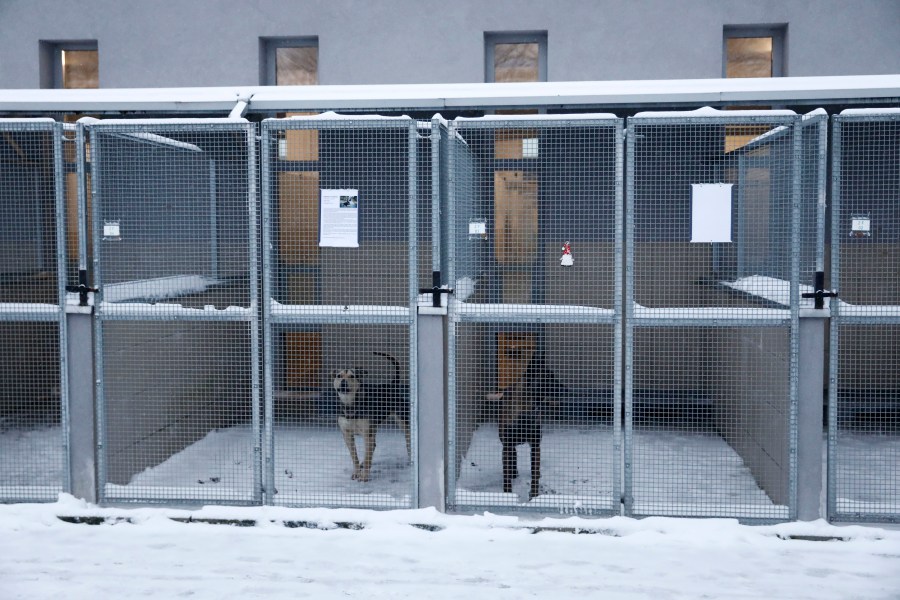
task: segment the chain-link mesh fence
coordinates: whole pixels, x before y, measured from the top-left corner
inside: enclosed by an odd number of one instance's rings
[[[258,503],[260,499],[261,414],[259,398],[258,287],[255,172],[255,128],[243,120],[98,121],[89,125],[92,185],[94,282],[99,289],[95,314],[100,500],[105,501]]]
[[[266,430],[268,500],[281,505],[350,506],[401,508],[415,506],[415,430],[416,381],[415,310],[419,286],[431,283],[431,217],[432,189],[430,125],[407,118],[342,117],[331,115],[265,120],[262,131],[262,158],[265,265],[264,290],[267,419]]]
[[[802,174],[819,166],[821,137],[804,152],[800,118],[790,113],[716,112],[704,116],[693,113],[644,113],[628,120],[626,237],[627,241],[625,367],[625,505],[628,515],[732,516],[747,519],[787,519],[794,515],[796,494],[797,335],[802,274],[809,278],[815,270],[815,237],[801,237],[804,221],[817,223],[815,206],[805,209],[801,192]]]
[[[69,490],[67,458],[65,360],[65,322],[63,310],[65,277],[65,245],[61,232],[64,225],[62,128],[50,119],[0,120],[0,340],[0,482],[0,501],[53,501],[61,491]]]
[[[450,308],[449,367],[449,505],[457,509],[548,510],[595,514],[618,512],[620,483],[620,381],[623,121],[610,115],[577,116],[505,116],[454,120],[447,135],[449,174],[449,284],[455,289]]]
[[[829,456],[828,515],[835,520],[900,521],[900,330],[900,109],[845,112],[834,118],[832,168],[832,286],[839,291],[840,300],[832,303],[829,432]]]

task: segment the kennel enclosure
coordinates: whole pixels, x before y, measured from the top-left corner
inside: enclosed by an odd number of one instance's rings
[[[67,172],[75,172],[74,154],[64,152],[63,125],[50,119],[2,119],[0,123],[0,336],[0,379],[4,383],[0,388],[0,501],[51,501],[70,488],[68,452],[67,377],[66,351],[66,325],[64,309],[66,300],[67,249],[64,181]]]
[[[455,290],[449,305],[448,358],[448,506],[461,510],[544,510],[607,514],[617,512],[620,483],[620,375],[623,161],[623,121],[610,114],[584,115],[504,115],[451,121],[448,133],[448,280]],[[539,474],[529,458],[529,447],[519,446],[516,461],[518,475],[510,492],[503,493],[499,430],[509,426],[514,438],[540,427],[542,441]],[[553,382],[539,383],[523,393],[548,396],[527,401],[519,414],[502,416],[507,407],[493,396],[497,391],[512,394],[533,363],[548,371]],[[529,482],[540,475],[540,490],[535,498],[529,492]]]
[[[900,521],[900,339],[900,153],[900,110],[896,109],[847,110],[833,118],[832,175],[831,286],[840,292],[838,301],[832,301],[828,444],[828,515],[831,520]]]
[[[261,423],[255,145],[255,127],[243,119],[169,120],[94,121],[88,125],[92,182],[94,318],[99,498],[104,502],[192,502],[254,504],[261,502]],[[199,440],[212,450],[198,452]]]
[[[815,231],[823,224],[817,186],[825,114],[802,118],[788,111],[716,111],[709,109],[683,113],[641,113],[628,119],[626,236],[625,337],[625,513],[631,515],[724,516],[763,520],[796,519],[799,320],[804,291],[811,291],[817,251]],[[804,199],[804,174],[810,194]]]
[[[296,506],[354,506],[374,508],[408,508],[416,505],[417,480],[416,365],[416,310],[419,286],[431,280],[431,236],[420,241],[420,227],[431,229],[431,126],[409,118],[343,117],[331,113],[262,121],[263,271],[263,308],[265,355],[265,431],[267,500],[273,504]],[[354,468],[337,420],[345,413],[333,385],[333,372],[353,367],[365,386],[389,385],[391,394],[408,399],[409,449],[403,428],[390,420],[378,426],[370,480],[353,481]],[[355,435],[353,441],[357,456],[363,461],[365,440]]]

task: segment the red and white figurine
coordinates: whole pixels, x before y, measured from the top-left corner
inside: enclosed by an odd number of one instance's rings
[[[574,259],[572,254],[570,242],[566,241],[562,247],[561,266],[573,266],[574,262]]]

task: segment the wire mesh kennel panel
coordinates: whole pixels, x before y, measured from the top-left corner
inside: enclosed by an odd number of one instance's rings
[[[64,223],[62,196],[63,167],[61,126],[49,119],[0,119],[0,315],[0,378],[3,382],[0,392],[0,501],[55,501],[60,493],[69,489],[68,477],[65,354],[59,350],[65,347],[65,250],[62,234]]]
[[[695,113],[644,113],[628,120],[626,251],[627,257],[625,308],[625,508],[630,515],[726,516],[768,520],[793,518],[796,500],[796,427],[798,330],[802,272],[811,275],[816,267],[815,237],[803,238],[801,231],[814,235],[814,227],[800,227],[817,213],[815,206],[804,208],[802,186],[805,160],[809,171],[821,162],[817,144],[804,154],[801,118],[785,111],[772,113],[717,111],[699,115]]]
[[[100,121],[89,125],[91,145],[94,279],[97,289],[95,313],[95,362],[97,370],[98,466],[101,501],[260,503],[261,499],[261,444],[257,280],[257,235],[254,127],[242,119],[174,120]]]
[[[266,357],[265,376],[267,463],[265,485],[268,502],[281,505],[354,506],[377,508],[407,508],[416,505],[416,348],[415,311],[420,282],[431,282],[431,242],[421,243],[420,224],[431,230],[431,162],[418,154],[431,152],[430,128],[408,118],[350,117],[327,115],[264,120],[262,131],[262,174],[264,234],[264,312]]]
[[[832,520],[900,521],[900,343],[900,154],[900,109],[883,109],[876,111],[846,111],[833,118],[832,195],[832,287],[839,291],[840,300],[832,302],[830,406],[829,412],[828,513]]]
[[[620,422],[616,417],[620,405],[623,121],[611,115],[558,115],[456,119],[446,135],[450,201],[448,207],[448,282],[454,290],[449,309],[449,506],[458,510],[547,511],[587,514],[617,513],[620,508]]]

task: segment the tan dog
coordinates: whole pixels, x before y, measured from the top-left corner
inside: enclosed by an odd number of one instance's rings
[[[365,371],[352,368],[343,369],[335,372],[333,378],[333,386],[340,400],[341,410],[338,421],[346,445],[350,454],[354,470],[352,479],[360,481],[369,481],[375,448],[377,428],[388,419],[393,419],[404,432],[408,458],[410,454],[410,424],[408,387],[401,385],[399,363],[393,356],[380,352],[373,353],[385,357],[392,363],[394,370],[393,378],[388,383],[375,383],[367,381]],[[362,436],[364,445],[364,455],[362,460],[359,459],[355,442],[355,435]]]

